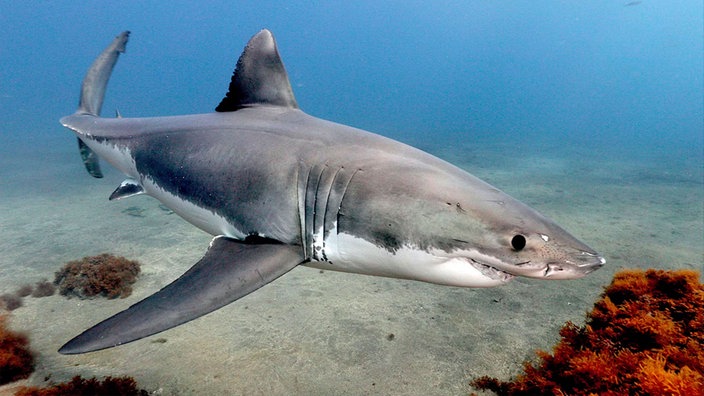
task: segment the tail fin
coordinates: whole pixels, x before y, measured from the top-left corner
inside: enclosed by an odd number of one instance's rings
[[[82,83],[81,93],[78,107],[76,114],[99,116],[103,102],[107,84],[120,53],[124,53],[130,32],[125,31],[116,36],[108,47],[106,47],[93,63],[86,74]],[[78,139],[79,149],[84,165],[91,176],[98,178],[103,178],[98,157],[79,137]]]
[[[129,37],[130,31],[124,31],[115,38],[112,42],[96,59],[91,66],[83,80],[80,99],[77,114],[86,114],[98,116],[102,106],[107,84],[114,66],[116,64],[119,54],[125,52],[125,47]]]

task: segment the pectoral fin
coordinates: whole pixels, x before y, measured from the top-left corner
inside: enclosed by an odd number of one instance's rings
[[[113,192],[110,196],[108,200],[117,200],[137,195],[144,194],[145,192],[141,185],[134,179],[128,178],[121,183]]]
[[[140,339],[160,332],[190,321],[224,306],[256,290],[287,272],[303,261],[302,248],[295,246],[272,243],[261,243],[251,244],[221,236],[213,239],[205,256],[190,269],[175,281],[149,297],[87,330],[64,345],[58,352],[65,354],[78,354],[112,347]]]

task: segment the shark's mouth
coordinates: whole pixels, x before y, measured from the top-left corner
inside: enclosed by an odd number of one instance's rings
[[[469,263],[475,268],[483,275],[491,279],[503,282],[507,282],[513,279],[516,276],[514,275],[478,261],[470,257]]]

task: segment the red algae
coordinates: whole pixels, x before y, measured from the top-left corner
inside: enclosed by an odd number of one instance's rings
[[[6,293],[1,295],[0,296],[0,310],[12,311],[22,306],[23,304],[22,297],[20,297],[15,294]]]
[[[31,294],[32,297],[39,298],[51,296],[55,293],[56,288],[53,283],[49,282],[45,279],[44,280],[38,281],[35,285]]]
[[[122,396],[137,396],[148,395],[147,391],[138,389],[136,382],[132,377],[106,377],[102,382],[95,378],[85,379],[79,376],[75,376],[71,381],[64,383],[56,384],[46,388],[28,387],[24,387],[15,393],[15,396],[88,396],[99,395]]]
[[[29,349],[29,343],[28,339],[25,335],[11,331],[6,326],[8,315],[0,315],[0,385],[26,378],[34,371],[34,359],[33,355]]]
[[[123,396],[145,396],[149,394],[146,390],[138,389],[135,379],[127,376],[119,377],[107,377],[101,381],[95,378],[85,379],[80,376],[75,376],[70,382],[55,384],[43,388],[35,387],[20,386],[13,388],[15,396],[89,396],[100,395]],[[16,381],[28,378],[34,371],[35,365],[33,353],[29,349],[29,339],[23,334],[14,332],[8,329],[6,325],[9,315],[0,315],[0,386]]]
[[[56,272],[54,284],[58,286],[60,294],[66,296],[76,296],[80,298],[90,298],[101,296],[109,298],[126,297],[130,295],[132,291],[131,285],[135,282],[140,270],[139,262],[105,253],[97,256],[84,257],[80,260],[68,262],[61,270]]]
[[[538,362],[524,362],[524,373],[507,382],[485,376],[470,382],[475,388],[492,391],[500,395],[651,395],[655,394],[680,395],[704,395],[704,286],[699,280],[699,273],[691,270],[664,271],[652,270],[627,270],[616,273],[613,280],[588,314],[585,326],[579,327],[568,321],[560,331],[561,341],[553,348],[553,352],[538,351]]]

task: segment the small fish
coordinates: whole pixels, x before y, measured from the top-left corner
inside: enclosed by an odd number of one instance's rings
[[[130,216],[143,218],[146,217],[144,213],[146,210],[142,208],[136,206],[132,206],[123,210],[122,213],[123,213]]]

